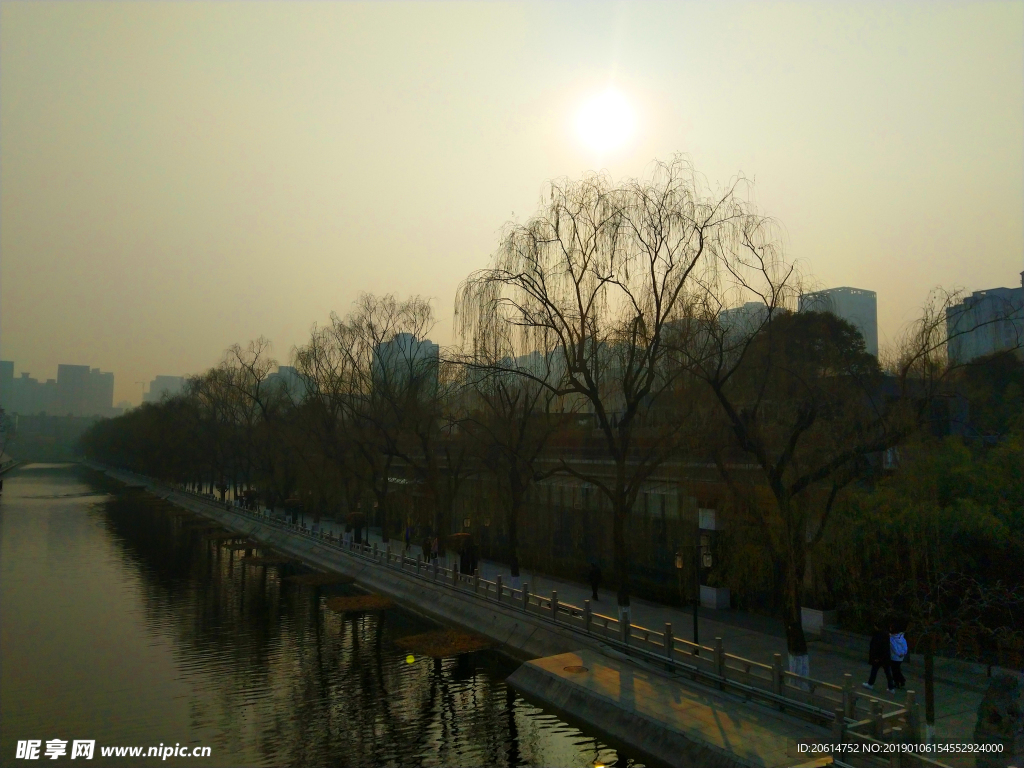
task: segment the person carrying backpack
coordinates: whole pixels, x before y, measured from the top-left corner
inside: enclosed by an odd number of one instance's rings
[[[908,646],[903,631],[899,626],[893,625],[890,632],[890,664],[892,671],[892,678],[895,689],[904,689],[906,680],[901,670],[901,665],[907,656]],[[890,687],[889,692],[893,694],[894,688]]]
[[[891,654],[889,633],[884,630],[881,621],[875,621],[873,625],[874,630],[870,640],[869,651],[869,662],[871,669],[868,681],[861,684],[865,688],[872,689],[874,685],[879,668],[884,670],[887,683],[887,688],[890,692],[894,690],[894,686],[890,661]]]

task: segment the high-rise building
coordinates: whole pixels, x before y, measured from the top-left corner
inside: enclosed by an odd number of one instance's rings
[[[280,386],[293,402],[299,403],[305,396],[307,390],[306,383],[299,372],[292,366],[279,366],[277,372],[270,374],[267,378],[267,384],[271,386]]]
[[[14,366],[13,361],[0,361],[0,407],[8,411],[13,411],[13,398]]]
[[[374,350],[372,369],[374,386],[379,388],[384,387],[393,391],[413,385],[422,386],[425,394],[431,395],[437,392],[439,356],[439,346],[428,339],[418,341],[412,333],[398,333],[389,341],[377,345]]]
[[[102,372],[98,367],[90,370],[88,389],[88,395],[85,409],[82,415],[99,415],[110,416],[113,408],[114,376],[113,372]]]
[[[726,332],[739,334],[748,334],[758,329],[765,321],[768,315],[768,306],[762,302],[747,302],[741,306],[724,310],[719,313],[719,323]]]
[[[158,375],[149,383],[149,391],[143,394],[143,402],[158,402],[165,396],[172,397],[178,394],[184,389],[185,383],[185,377],[180,376]]]
[[[1021,272],[1021,288],[999,288],[977,291],[960,303],[946,310],[947,350],[948,361],[952,364],[963,364],[983,356],[1005,350],[1016,350],[1020,355],[1024,341],[1024,272]]]
[[[859,330],[864,340],[866,351],[877,357],[878,353],[877,312],[877,298],[875,292],[851,287],[838,287],[801,295],[799,299],[799,311],[829,312],[850,323]]]
[[[69,415],[80,416],[85,414],[90,400],[90,366],[59,364],[57,379],[58,405],[60,415]]]
[[[31,377],[28,372],[22,372],[20,376],[13,379],[10,411],[22,415],[31,415],[39,413],[45,413],[54,414],[58,412],[56,379],[49,379],[44,384]]]

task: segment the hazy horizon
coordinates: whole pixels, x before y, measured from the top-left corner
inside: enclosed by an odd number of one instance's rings
[[[605,168],[615,180],[640,175],[651,162],[683,151],[714,186],[741,173],[754,180],[758,208],[783,224],[788,252],[822,287],[851,286],[877,291],[879,342],[891,340],[936,285],[974,290],[1018,285],[1024,257],[1024,2],[923,4],[493,3],[110,3],[5,2],[0,8],[0,356],[41,380],[55,377],[58,363],[85,364],[115,373],[115,401],[140,402],[140,380],[199,372],[217,363],[225,347],[265,335],[281,364],[332,311],[345,315],[360,291],[434,297],[437,342],[450,343],[454,290],[469,272],[485,265],[505,222],[534,214],[545,180]],[[576,118],[589,99],[612,87],[636,115],[632,137],[615,150],[595,151],[577,131]]]

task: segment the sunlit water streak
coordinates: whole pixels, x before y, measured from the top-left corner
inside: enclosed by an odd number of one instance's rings
[[[18,739],[95,739],[98,745],[185,744],[211,746],[213,759],[167,759],[165,765],[420,765],[424,766],[616,764],[616,751],[519,698],[503,681],[516,664],[491,651],[442,661],[418,658],[410,665],[400,638],[430,629],[430,625],[400,610],[351,617],[324,609],[324,597],[349,589],[303,587],[282,578],[282,568],[243,565],[240,554],[204,538],[166,503],[139,492],[124,492],[95,474],[71,465],[29,465],[6,477],[0,507],[0,765],[11,764]],[[105,765],[98,752],[91,765]],[[126,762],[155,765],[154,759]]]

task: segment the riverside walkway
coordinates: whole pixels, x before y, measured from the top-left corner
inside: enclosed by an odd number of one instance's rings
[[[340,525],[306,526],[275,522],[271,516],[248,512],[135,475],[94,467],[132,485],[138,479],[153,492],[267,542],[270,547],[293,551],[328,569],[358,570],[357,579],[375,590],[396,591],[396,597],[419,606],[442,604],[462,610],[469,627],[482,618],[490,630],[503,621],[520,640],[511,644],[525,650],[524,642],[539,649],[545,635],[550,649],[539,654],[561,653],[554,646],[600,649],[605,658],[618,658],[634,671],[638,663],[674,692],[668,698],[681,701],[678,687],[687,674],[724,690],[723,712],[737,713],[736,706],[780,706],[785,710],[804,710],[815,730],[831,722],[836,742],[889,734],[889,725],[902,724],[907,733],[919,733],[919,722],[898,699],[867,696],[851,677],[829,683],[830,671],[861,670],[863,666],[841,650],[811,646],[813,678],[801,678],[782,671],[779,650],[784,651],[784,640],[772,631],[771,622],[732,612],[719,612],[709,620],[702,611],[700,657],[691,655],[692,644],[685,640],[688,614],[672,607],[635,600],[633,610],[633,639],[626,643],[629,629],[604,613],[614,613],[613,601],[589,606],[589,590],[579,584],[525,572],[522,580],[534,579],[529,591],[510,589],[501,577],[508,572],[498,563],[485,562],[477,577],[457,575],[454,570],[421,568],[417,563],[418,546],[405,552],[395,539],[385,548],[375,534],[361,547],[342,546],[336,538]],[[940,708],[944,723],[937,734],[940,741],[970,742],[976,705],[961,709],[960,734],[956,732],[956,715]],[[963,686],[981,681],[976,699],[980,699],[984,675],[966,675],[965,680],[943,681],[957,690],[955,696],[963,699]],[[974,759],[950,759],[944,754],[939,762],[917,756],[915,764],[971,766]],[[671,616],[679,630],[659,632],[657,619]],[[764,755],[755,764],[793,765],[798,760],[775,761]],[[581,679],[562,675],[562,689],[578,687]],[[665,678],[665,664],[675,671],[668,675],[680,683]],[[772,654],[774,662],[758,661]],[[614,649],[626,649],[628,658]],[[522,670],[541,661],[524,664]]]
[[[978,709],[989,682],[985,668],[938,657],[935,661],[935,742],[940,743],[972,743]],[[739,611],[701,608],[698,618],[700,642],[708,645],[717,637],[722,637],[724,647],[731,653],[770,665],[774,654],[787,654],[784,630],[780,621]],[[852,674],[857,688],[868,678],[867,637],[861,652],[831,645],[811,637],[809,641],[810,673],[813,678],[840,683],[846,673]],[[660,628],[670,622],[677,638],[692,638],[692,610],[660,604],[634,597],[631,601],[631,618],[634,623],[652,628]],[[521,569],[521,581],[529,583],[531,592],[542,596],[556,590],[560,600],[581,606],[591,596],[590,587],[582,583],[554,577],[529,569]],[[902,668],[907,679],[906,690],[916,691],[918,703],[924,700],[923,657],[912,655]],[[506,584],[512,583],[509,567],[505,564],[481,559],[478,563],[481,578],[492,581],[500,574]],[[609,615],[615,612],[615,593],[610,590],[599,590],[600,599],[592,607]],[[876,682],[875,695],[898,702],[904,698],[903,691],[891,696],[885,691],[884,676],[880,675],[881,682]],[[331,521],[322,521],[321,527],[337,536],[341,535],[345,525]],[[370,544],[384,545],[379,533],[364,531],[364,539]],[[943,761],[959,766],[973,765],[973,759],[945,757]],[[412,557],[422,556],[422,547],[412,544],[407,553]],[[398,540],[392,539],[392,546],[400,546]],[[301,521],[312,526],[309,518]]]

